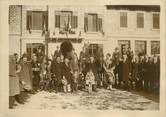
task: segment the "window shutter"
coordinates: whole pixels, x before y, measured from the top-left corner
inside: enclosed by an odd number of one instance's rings
[[[153,29],[159,29],[160,27],[160,25],[159,14],[153,14]]]
[[[45,24],[45,27],[47,32],[48,31],[48,12],[46,11],[43,13],[43,24]],[[44,26],[44,25],[43,25]],[[43,28],[44,28],[44,27]]]
[[[71,23],[71,27],[73,28],[77,28],[78,26],[78,16],[77,12],[74,12],[72,16]]]
[[[127,13],[125,12],[120,12],[120,27],[127,27]]]
[[[60,12],[56,11],[55,14],[55,27],[61,28],[60,27]]]
[[[84,20],[84,32],[87,32],[88,30],[88,15],[89,14],[85,13]]]
[[[27,11],[27,25],[26,26],[27,30],[30,30],[32,27],[32,11]]]
[[[98,17],[97,26],[97,31],[102,31],[102,17],[99,13]]]
[[[97,32],[98,30],[98,19],[97,14],[93,14],[95,15],[92,15],[93,19],[93,31]]]

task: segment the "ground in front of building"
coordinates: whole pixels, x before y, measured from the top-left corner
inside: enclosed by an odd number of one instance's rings
[[[137,94],[126,91],[118,90],[120,89],[115,89],[112,91],[107,90],[103,89],[98,89],[98,92],[94,92],[90,94],[84,91],[77,91],[79,92],[73,94],[69,93],[65,94],[66,93],[56,93],[50,92],[52,93],[45,91],[41,91],[37,93],[34,95],[30,95],[30,97],[28,98],[26,103],[22,105],[18,104],[15,108],[16,109],[47,109],[51,110],[62,109],[68,109],[81,110],[79,109],[88,110],[158,110],[159,108],[159,103],[146,98]]]

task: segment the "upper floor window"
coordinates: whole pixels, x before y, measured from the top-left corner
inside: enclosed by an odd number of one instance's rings
[[[77,28],[78,24],[78,22],[77,13],[70,11],[56,11],[55,14],[55,27],[62,28]]]
[[[46,14],[47,15],[45,11],[27,11],[27,29],[30,30],[30,29],[35,30],[42,30],[46,25],[47,27],[47,20],[46,16],[47,18]]]
[[[84,27],[86,33],[86,31],[93,32],[102,31],[102,19],[100,15],[94,14],[85,14],[84,23]]]
[[[125,28],[127,27],[127,12],[120,12],[120,27]]]
[[[153,13],[153,29],[159,29],[160,27],[160,20],[159,13]]]
[[[137,28],[144,28],[144,14],[142,13],[137,13]]]

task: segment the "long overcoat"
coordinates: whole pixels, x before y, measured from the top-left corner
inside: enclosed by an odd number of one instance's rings
[[[20,94],[19,79],[16,73],[16,61],[14,60],[14,56],[11,55],[9,58],[9,96],[14,96]]]

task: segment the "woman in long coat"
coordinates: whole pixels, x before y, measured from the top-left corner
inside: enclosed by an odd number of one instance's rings
[[[112,90],[112,86],[114,83],[114,77],[115,79],[113,71],[115,67],[114,68],[112,60],[110,60],[110,56],[112,55],[108,54],[106,56],[106,60],[104,61],[104,65],[103,66],[105,71],[106,77],[107,80],[106,80],[108,84],[108,87],[106,87],[110,90]]]
[[[19,95],[20,94],[19,79],[16,73],[16,61],[14,56],[12,55],[10,55],[9,58],[9,108],[13,108],[14,100],[14,96]]]
[[[32,78],[31,74],[32,76],[31,64],[27,62],[27,58],[25,55],[22,59],[21,64],[20,62],[21,68],[21,70],[19,74],[20,80],[22,82],[24,89],[29,90],[29,91],[32,90]]]

